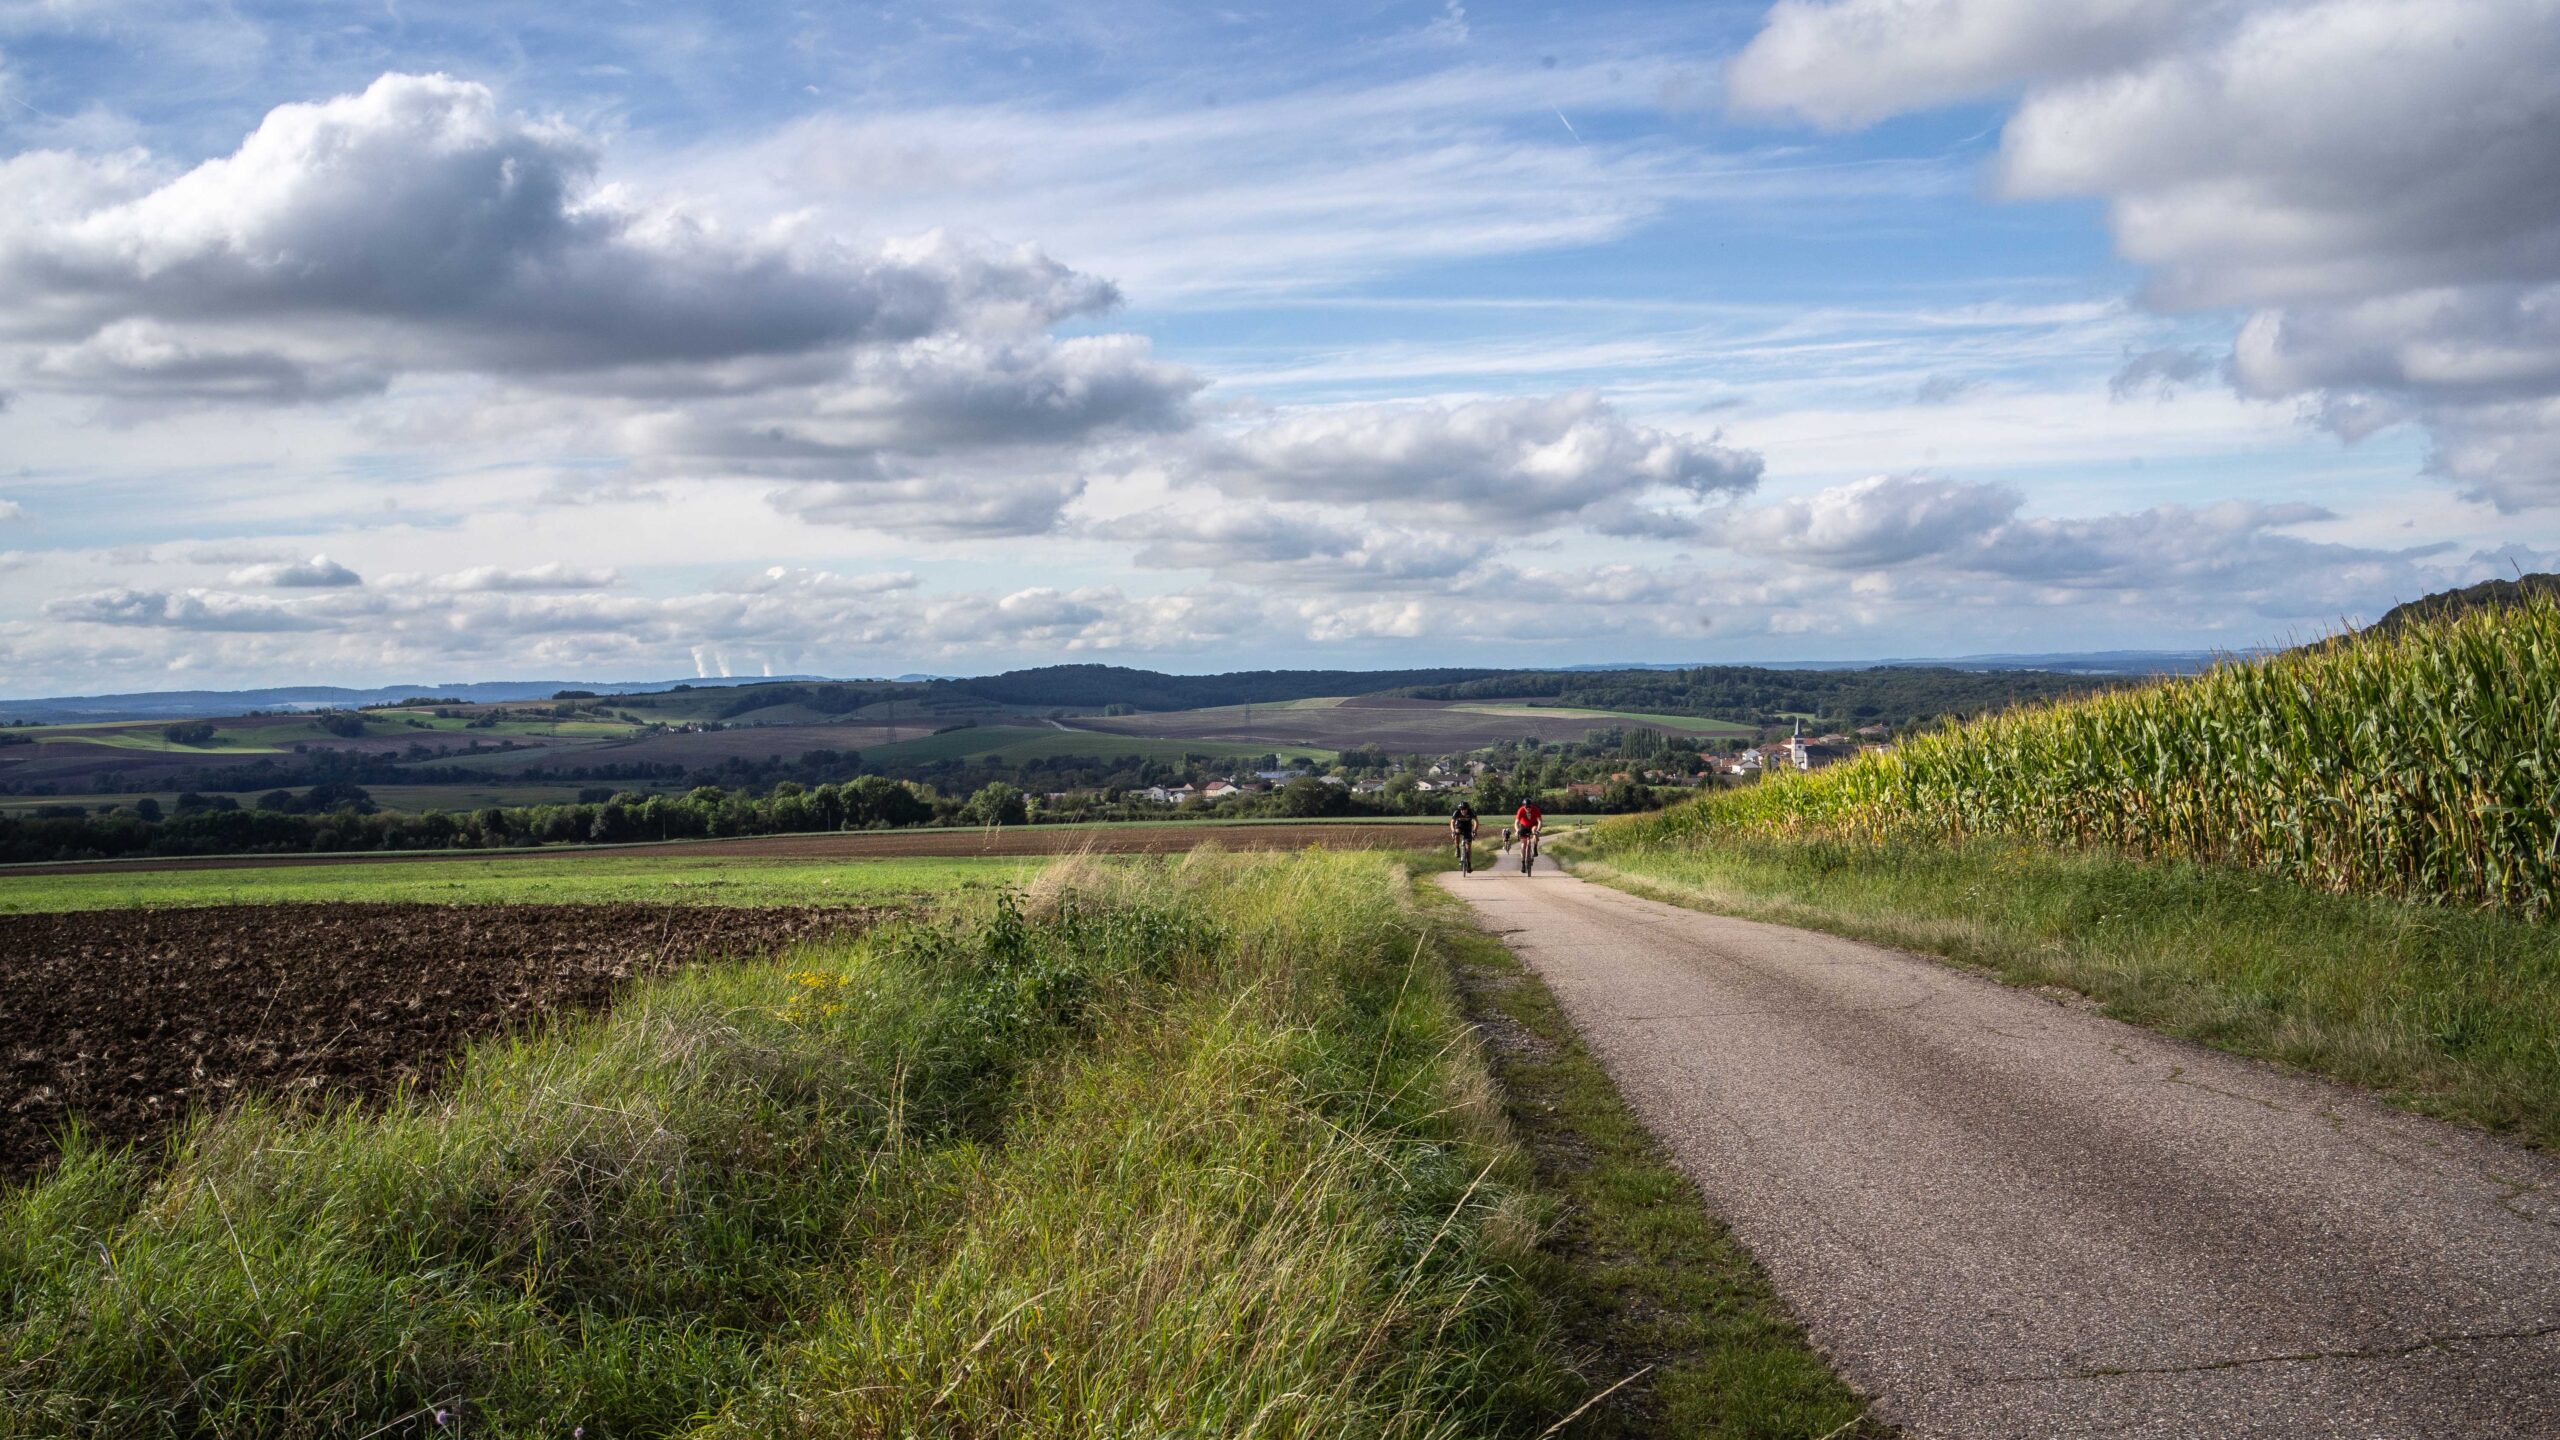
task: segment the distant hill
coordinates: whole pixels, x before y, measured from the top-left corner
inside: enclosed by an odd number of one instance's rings
[[[1523,698],[1595,710],[1704,716],[1751,724],[1786,715],[1825,725],[1883,724],[1895,728],[1947,716],[1970,716],[2144,681],[2148,674],[2073,673],[1985,668],[1978,670],[1896,664],[1855,669],[1784,669],[1762,666],[1701,666],[1684,670],[1501,672],[1484,679],[1410,686],[1403,692],[1421,698],[1457,702]]]
[[[1045,667],[936,684],[1002,704],[1096,709],[1113,704],[1127,704],[1143,710],[1177,710],[1268,703],[1465,682],[1508,673],[1500,670],[1443,668],[1394,671],[1297,670],[1243,671],[1212,675],[1179,675],[1088,663]]]
[[[2461,588],[2439,592],[2394,607],[2361,634],[2389,634],[2419,620],[2445,617],[2476,609],[2513,605],[2532,595],[2560,596],[2560,573],[2533,573],[2512,580],[2496,579]]]
[[[1747,699],[1731,683],[1757,676],[1867,673],[1895,691],[1937,689],[1969,711],[1994,697],[2029,697],[2088,687],[2061,680],[2184,673],[2206,668],[2215,657],[2207,652],[2118,651],[2063,654],[1980,655],[1943,660],[1775,661],[1751,665],[1587,664],[1549,668],[1444,667],[1397,670],[1253,670],[1193,676],[1102,664],[1045,666],[970,678],[910,672],[889,680],[841,680],[805,675],[606,682],[568,679],[480,682],[419,682],[365,688],[312,686],[126,693],[0,700],[0,719],[59,724],[228,717],[251,712],[363,707],[423,696],[487,703],[547,700],[563,689],[608,696],[664,695],[679,689],[761,689],[764,693],[692,708],[691,718],[723,720],[787,702],[804,705],[814,718],[841,716],[884,701],[922,705],[915,713],[962,712],[985,706],[1095,713],[1119,704],[1151,712],[1279,703],[1320,697],[1428,690],[1451,699],[1452,687],[1471,686],[1470,696],[1543,696],[1580,703],[1596,690],[1619,688],[1608,677],[1627,677],[1634,689],[1655,692],[1690,688],[1676,676],[1723,676],[1711,711],[1739,716],[1757,703],[1764,709],[1826,711],[1822,703],[1777,703],[1781,697],[1836,696],[1843,684],[1796,680],[1763,686]],[[1937,687],[1881,679],[1888,669],[2044,674],[2016,685]],[[1883,708],[1902,714],[1915,707],[1896,702]]]
[[[0,700],[0,718],[51,723],[68,723],[234,716],[256,711],[356,708],[424,696],[486,703],[546,699],[567,688],[607,695],[663,692],[681,684],[701,688],[771,683],[783,679],[807,680],[817,677],[787,677],[727,677],[615,682],[564,680],[414,683],[368,688],[301,686],[220,691],[194,690]]]
[[[2030,671],[2082,675],[2145,676],[2188,674],[2206,670],[2222,659],[2266,653],[2255,647],[2233,652],[2202,650],[2122,650],[2067,652],[1986,653],[1947,657],[1902,657],[1882,659],[1757,660],[1744,667],[1706,661],[1679,663],[1602,663],[1547,667],[1536,673],[1679,671],[1724,668],[1750,668],[1787,671],[1856,671],[1895,668],[1918,668],[1969,671]]]

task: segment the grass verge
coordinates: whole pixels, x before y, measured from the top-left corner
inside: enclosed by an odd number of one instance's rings
[[[1575,857],[1575,874],[1679,905],[1817,929],[1933,954],[1988,970],[2009,984],[2061,986],[2093,997],[2115,1018],[2355,1084],[2409,1109],[2506,1133],[2545,1148],[2560,1148],[2560,929],[2508,915],[2325,893],[2266,874],[2227,867],[1981,842],[1960,845],[1732,836],[1655,849],[1620,845],[1599,858]]]
[[[0,913],[40,913],[117,908],[339,901],[400,901],[461,904],[650,902],[748,906],[878,902],[931,897],[969,886],[997,887],[1022,882],[1048,862],[1028,857],[863,857],[856,860],[801,861],[624,852],[557,857],[395,859],[344,865],[248,867],[0,877]]]
[[[1574,1433],[1595,1436],[1876,1438],[1890,1434],[1812,1348],[1759,1269],[1627,1106],[1542,982],[1427,877],[1417,881],[1418,902],[1435,923],[1435,937],[1500,1085],[1510,1131],[1531,1157],[1540,1190],[1554,1203],[1539,1263],[1539,1287],[1554,1305],[1584,1374],[1602,1386],[1627,1381],[1585,1412]]]
[[[1533,1289],[1537,1208],[1493,1093],[1407,900],[1407,871],[1384,856],[1308,855],[1055,866],[1014,901],[964,898],[952,916],[773,962],[711,969],[637,987],[609,1014],[474,1049],[444,1091],[316,1118],[250,1102],[193,1129],[162,1167],[76,1144],[44,1180],[0,1195],[0,1436],[939,1435],[1534,1436],[1583,1398]]]

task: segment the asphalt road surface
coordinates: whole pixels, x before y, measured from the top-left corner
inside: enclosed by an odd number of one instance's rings
[[[2475,1134],[2397,1112],[2342,1088],[2167,1038],[1898,951],[1645,901],[1541,867],[1532,879],[1505,868],[1444,880],[1545,979],[1622,1092],[1744,1241],[1843,1373],[1912,1437],[2560,1437],[2560,1163]]]

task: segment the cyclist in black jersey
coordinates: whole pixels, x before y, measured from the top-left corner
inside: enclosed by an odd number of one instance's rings
[[[1449,819],[1449,827],[1454,839],[1462,873],[1472,873],[1472,846],[1477,826],[1477,817],[1470,804],[1461,801]]]

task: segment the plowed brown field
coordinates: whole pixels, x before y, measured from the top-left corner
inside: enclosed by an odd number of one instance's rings
[[[0,876],[462,859],[569,858],[582,854],[654,855],[784,859],[852,859],[895,856],[930,857],[1180,853],[1211,843],[1230,850],[1292,850],[1312,846],[1356,849],[1437,847],[1446,837],[1438,824],[1344,823],[1225,825],[1209,822],[1091,826],[1044,826],[797,834],[631,846],[589,847],[552,846],[502,850],[418,851],[165,858],[0,866]]]
[[[739,908],[641,905],[536,905],[305,904],[0,916],[0,1075],[0,1176],[23,1175],[54,1154],[56,1132],[70,1115],[109,1143],[148,1138],[242,1091],[381,1097],[403,1081],[431,1081],[467,1040],[561,1011],[603,1005],[621,982],[708,958],[769,951],[797,941],[858,930],[881,912],[852,907]]]

